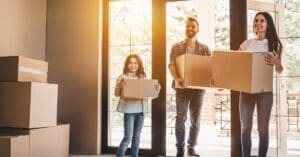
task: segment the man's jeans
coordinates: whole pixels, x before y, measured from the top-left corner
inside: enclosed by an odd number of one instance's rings
[[[242,145],[243,157],[250,157],[251,155],[251,134],[253,122],[253,116],[255,105],[256,103],[257,111],[257,117],[259,137],[259,157],[266,157],[268,149],[269,141],[269,124],[270,118],[273,102],[273,93],[271,92],[266,92],[268,93],[253,94],[241,93],[240,98],[240,102],[239,107],[240,107],[241,129],[241,139]]]
[[[144,121],[144,114],[142,113],[125,113],[124,116],[124,137],[121,142],[119,148],[118,147],[117,157],[124,157],[125,153],[130,142],[131,142],[131,157],[138,157],[138,153],[140,140],[140,136]]]
[[[200,127],[201,109],[203,102],[203,98],[205,91],[206,90],[192,89],[176,89],[176,116],[175,131],[177,143],[176,142],[177,149],[183,150],[185,146],[185,124],[187,117],[187,112],[189,108],[190,114],[190,119],[191,123],[189,135],[187,143],[188,143],[188,148],[193,148],[197,143],[198,136]]]

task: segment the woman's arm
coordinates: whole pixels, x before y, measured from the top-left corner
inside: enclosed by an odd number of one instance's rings
[[[281,64],[281,59],[278,59],[275,64],[275,68],[277,73],[280,74],[282,73],[283,69],[282,62]]]

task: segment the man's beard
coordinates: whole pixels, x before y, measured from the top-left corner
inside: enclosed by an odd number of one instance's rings
[[[186,31],[186,35],[188,38],[192,38],[196,36],[196,32],[192,31]]]

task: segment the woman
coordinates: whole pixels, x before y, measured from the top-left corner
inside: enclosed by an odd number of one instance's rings
[[[264,93],[251,94],[247,93],[241,93],[240,98],[240,104],[241,132],[242,151],[243,157],[251,157],[251,135],[253,115],[254,109],[256,105],[257,108],[257,115],[259,138],[259,148],[258,157],[266,157],[268,149],[269,143],[269,124],[273,102],[273,92],[266,92]],[[275,66],[276,72],[280,73],[284,70],[281,63],[282,45],[279,39],[272,18],[269,13],[265,12],[258,12],[255,16],[253,23],[253,30],[256,35],[254,39],[249,39],[243,42],[240,47],[240,50],[246,51],[257,52],[266,52],[265,56],[265,60],[266,64]]]

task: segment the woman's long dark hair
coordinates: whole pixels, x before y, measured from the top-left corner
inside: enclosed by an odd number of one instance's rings
[[[268,41],[268,48],[270,52],[271,52],[275,51],[280,59],[281,59],[282,49],[282,45],[281,41],[280,41],[278,36],[276,30],[273,20],[270,14],[266,12],[259,12],[255,15],[254,22],[258,15],[263,15],[266,20],[267,24],[266,31],[266,37]]]
[[[130,54],[132,55],[129,55],[126,59],[123,70],[123,74],[126,74],[130,72],[128,68],[128,66],[130,62],[131,57],[132,58],[135,58],[137,61],[138,65],[138,69],[136,73],[136,74],[139,78],[146,77],[146,72],[145,74],[144,69],[142,61],[139,55],[135,54]]]

